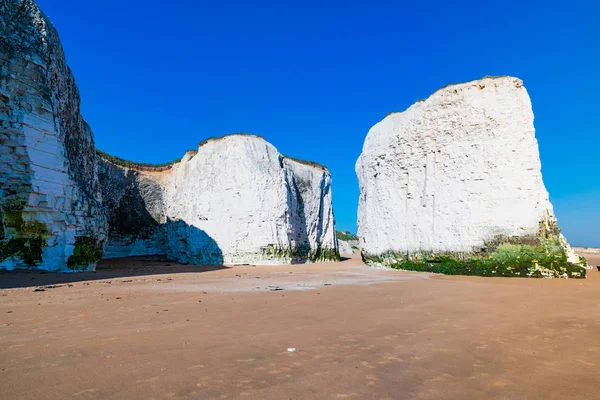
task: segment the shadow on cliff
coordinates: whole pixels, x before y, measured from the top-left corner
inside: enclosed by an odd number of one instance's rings
[[[0,271],[0,289],[34,287],[96,281],[100,280],[107,281],[125,278],[146,277],[150,280],[154,281],[167,280],[172,278],[161,278],[161,275],[172,274],[200,273],[221,270],[230,268],[223,265],[197,265],[183,264],[170,260],[166,256],[159,255],[155,256],[142,256],[101,260],[97,265],[97,271],[68,273],[50,272],[30,270]]]
[[[103,281],[108,281],[124,278],[145,277],[153,281],[169,280],[172,278],[160,278],[160,275],[210,272],[230,268],[223,265],[223,254],[217,243],[204,231],[179,220],[175,221],[170,220],[165,224],[158,225],[158,229],[164,229],[163,233],[170,244],[169,249],[161,248],[168,254],[148,255],[140,255],[118,258],[102,259],[97,263],[96,271],[82,272],[52,272],[37,270],[26,270],[0,271],[0,289],[64,285],[78,282]]]

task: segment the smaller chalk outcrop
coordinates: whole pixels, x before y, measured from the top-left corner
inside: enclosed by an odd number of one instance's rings
[[[135,164],[99,152],[98,160],[102,190],[109,222],[109,237],[105,257],[157,254],[164,254],[183,263],[198,264],[279,264],[339,260],[332,209],[330,173],[325,167],[281,155],[272,145],[256,135],[234,134],[201,142],[197,150],[187,152],[180,161],[158,167]]]
[[[350,243],[346,241],[338,239],[338,244],[339,252],[341,256],[352,256],[354,253],[352,247]]]
[[[356,166],[360,189],[358,220],[358,234],[363,257],[368,263],[428,271],[482,275],[565,277],[585,277],[582,260],[573,252],[560,232],[542,177],[531,102],[522,81],[512,77],[487,77],[480,80],[443,87],[425,100],[417,102],[404,112],[391,113],[369,131]]]

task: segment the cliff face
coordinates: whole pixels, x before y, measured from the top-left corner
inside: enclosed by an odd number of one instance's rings
[[[80,101],[78,89],[64,56],[57,32],[46,17],[32,1],[5,0],[0,3],[0,183],[0,269],[31,268],[67,271],[93,269],[102,252],[107,226],[102,210],[92,131],[80,115]]]
[[[111,258],[149,255],[166,254],[166,231],[163,225],[166,221],[166,213],[164,186],[162,184],[164,173],[157,171],[140,171],[119,166],[98,157],[98,168],[101,185],[103,201],[109,225],[108,240],[104,251],[103,258]]]
[[[440,89],[426,100],[416,103],[404,112],[390,114],[369,131],[356,167],[360,188],[358,223],[360,246],[367,261],[386,253],[407,256],[450,254],[461,256],[492,251],[501,243],[538,244],[542,238],[555,237],[561,241],[571,258],[576,260],[560,234],[548,194],[542,180],[541,167],[535,135],[531,102],[521,80],[509,77],[484,79]]]
[[[105,258],[137,255],[164,254],[185,263],[283,263],[339,259],[335,234],[331,201],[331,177],[326,169],[284,157],[270,144],[253,135],[236,135],[203,143],[197,152],[189,152],[181,162],[159,168],[117,165],[114,158],[97,156],[91,130],[80,114],[79,93],[65,58],[56,30],[32,0],[5,0],[0,3],[0,115],[2,127],[0,145],[0,269],[33,268],[68,271],[93,269],[103,252],[108,233],[108,243],[104,252]]]
[[[202,143],[197,152],[188,152],[182,160],[159,171],[125,168],[102,159],[101,178],[105,198],[124,199],[127,192],[128,200],[116,200],[109,206],[110,238],[105,257],[120,256],[125,243],[128,255],[149,254],[165,254],[181,262],[196,264],[224,263],[229,264],[275,264],[338,259],[331,199],[331,176],[325,168],[307,164],[284,157],[270,144],[258,137],[250,135],[232,135]],[[148,234],[143,238],[137,233],[145,230],[131,227],[134,221],[126,221],[116,216],[126,214],[145,215]],[[158,240],[165,235],[166,241]]]
[[[338,239],[338,245],[339,251],[341,256],[352,256],[353,254],[353,250],[351,244],[347,241],[342,240]]]

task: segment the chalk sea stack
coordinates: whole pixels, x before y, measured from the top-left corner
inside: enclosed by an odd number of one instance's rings
[[[522,81],[513,77],[487,77],[480,80],[447,86],[438,90],[426,100],[419,101],[403,112],[391,113],[369,131],[356,166],[360,189],[358,220],[358,234],[364,260],[369,263],[438,272],[514,276],[585,276],[585,270],[577,266],[580,261],[561,234],[542,177],[531,102]],[[529,262],[513,262],[512,257]]]
[[[72,74],[66,62],[57,32],[47,18],[32,1],[2,0],[0,6],[0,269],[37,268],[48,270],[91,270],[101,255],[106,236],[107,224],[101,205],[101,198],[95,158],[95,150],[92,131],[80,114],[80,96]]]
[[[208,140],[200,144],[197,150],[187,152],[181,160],[167,166],[153,167],[139,165],[99,153],[101,185],[109,219],[109,237],[105,258],[150,254],[164,254],[181,262],[197,264],[223,263],[230,264],[274,264],[339,260],[332,206],[330,172],[318,164],[294,159],[281,155],[277,149],[258,135],[236,134]]]

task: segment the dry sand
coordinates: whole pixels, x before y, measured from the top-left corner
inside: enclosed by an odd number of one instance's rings
[[[354,258],[341,263],[268,267],[207,268],[177,265],[154,257],[102,263],[98,273],[70,274],[0,273],[0,295],[0,399],[161,399],[174,398],[233,399],[600,399],[600,273],[591,270],[587,280],[560,280],[460,277],[370,269]],[[588,255],[594,265],[600,264],[600,254]],[[34,290],[41,285],[58,285],[41,291]],[[288,353],[287,347],[297,347],[297,353]]]

